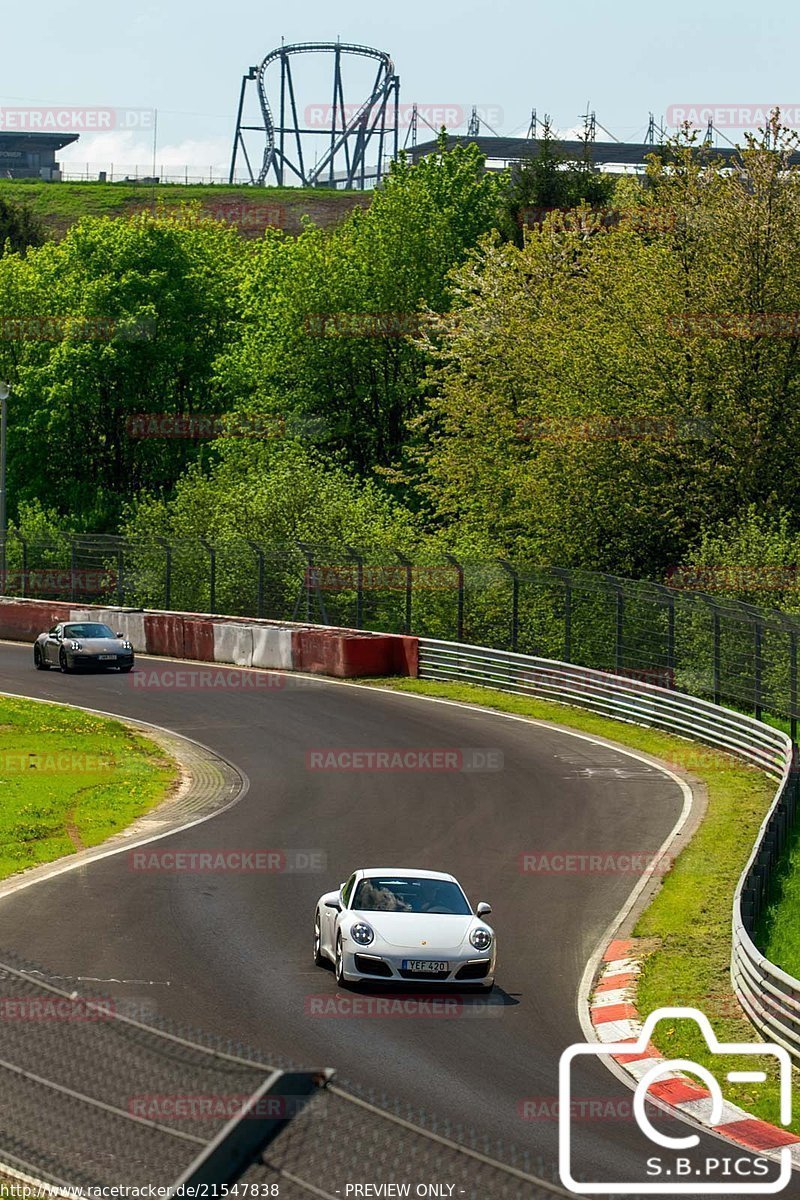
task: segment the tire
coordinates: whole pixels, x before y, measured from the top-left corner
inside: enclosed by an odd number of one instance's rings
[[[71,673],[72,669],[69,664],[66,654],[62,647],[59,653],[59,668],[62,673]]]
[[[34,648],[34,665],[36,670],[43,671],[49,671],[50,666],[45,660],[39,645],[37,644]]]
[[[348,989],[350,986],[344,977],[343,968],[343,951],[341,934],[337,937],[335,961],[335,973],[337,986],[343,989]]]
[[[131,672],[133,668],[133,663],[119,668],[120,674],[127,674]]]
[[[318,910],[315,917],[314,948],[314,962],[315,966],[320,967],[324,966],[327,961],[321,952],[320,916]]]

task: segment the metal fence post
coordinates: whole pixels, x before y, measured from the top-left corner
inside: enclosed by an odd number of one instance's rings
[[[790,733],[793,742],[797,743],[798,695],[798,640],[796,632],[793,628],[790,634],[790,719],[791,724]]]
[[[72,536],[70,539],[70,602],[75,603],[77,560],[77,554],[76,539]]]
[[[210,592],[209,603],[209,611],[212,616],[216,611],[216,548],[209,543],[206,539],[200,537],[199,541],[201,545],[209,554],[209,588]]]
[[[516,652],[518,648],[519,620],[519,576],[517,571],[510,563],[503,559],[499,559],[499,564],[507,573],[512,581],[512,605],[511,628],[511,649]]]
[[[571,578],[566,578],[565,583],[564,606],[564,657],[565,661],[569,662],[571,658],[572,640],[572,587]]]
[[[347,545],[346,547],[349,558],[356,563],[357,567],[356,621],[355,626],[359,630],[363,628],[364,573],[363,558],[353,547]]]
[[[398,550],[393,550],[396,556],[405,569],[405,599],[404,632],[407,636],[411,634],[412,618],[413,588],[413,565],[412,561]]]
[[[667,602],[667,666],[671,677],[673,676],[676,668],[676,650],[675,627],[676,607],[674,594],[669,594]]]
[[[21,588],[20,593],[22,598],[26,598],[27,588],[28,560],[28,544],[26,539],[17,534],[17,537],[21,545],[22,556]]]
[[[264,615],[264,596],[265,574],[265,555],[262,547],[253,541],[248,541],[247,544],[253,551],[257,558],[258,568],[257,591],[257,615],[259,619],[263,619]]]
[[[445,554],[445,558],[456,568],[458,584],[457,621],[457,637],[458,641],[463,641],[464,631],[464,571],[461,563],[452,554]]]
[[[763,624],[757,619],[754,623],[754,713],[756,720],[761,720],[762,712],[762,681],[763,671],[762,648]]]
[[[164,598],[164,609],[169,612],[171,608],[172,557],[172,548],[170,543],[163,537],[159,537],[155,539],[165,550]]]
[[[718,608],[714,607],[713,610],[713,693],[714,703],[719,705],[721,702],[721,642],[720,619]]]
[[[296,544],[306,559],[306,569],[304,581],[306,612],[306,622],[312,624],[312,586],[316,595],[320,608],[320,616],[324,624],[329,624],[328,616],[323,602],[318,579],[315,573],[315,556],[312,546],[307,543],[299,541]],[[295,608],[293,619],[297,619],[297,614],[303,593],[301,589]]]
[[[623,667],[623,646],[624,624],[624,612],[625,600],[624,593],[621,586],[615,583],[616,593],[615,622],[615,670],[619,673]]]

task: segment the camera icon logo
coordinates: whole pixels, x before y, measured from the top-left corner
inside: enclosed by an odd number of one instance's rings
[[[791,1151],[786,1145],[780,1149],[778,1177],[756,1183],[752,1177],[766,1172],[748,1172],[742,1167],[736,1173],[740,1178],[726,1178],[724,1182],[707,1177],[702,1158],[696,1163],[685,1157],[668,1157],[697,1148],[701,1140],[694,1132],[678,1138],[654,1127],[645,1106],[647,1102],[656,1103],[648,1094],[649,1088],[661,1078],[682,1072],[699,1078],[710,1094],[709,1124],[722,1125],[725,1101],[719,1078],[730,1083],[764,1084],[768,1077],[763,1069],[747,1069],[747,1059],[771,1058],[775,1061],[779,1091],[781,1124],[788,1127],[792,1117],[791,1062],[788,1050],[773,1043],[719,1042],[706,1015],[690,1007],[669,1007],[656,1010],[647,1017],[639,1037],[635,1042],[573,1044],[561,1054],[559,1069],[559,1168],[562,1181],[569,1189],[582,1194],[674,1194],[745,1195],[776,1194],[785,1188],[792,1175]],[[707,1067],[687,1059],[658,1060],[639,1078],[633,1097],[632,1108],[637,1127],[647,1140],[647,1147],[658,1147],[672,1166],[652,1170],[659,1178],[630,1182],[577,1180],[573,1174],[573,1131],[571,1117],[573,1071],[577,1060],[586,1056],[601,1058],[617,1055],[645,1055],[658,1021],[691,1020],[697,1024],[709,1049],[715,1056],[742,1056],[742,1070],[723,1069],[718,1079]],[[743,1147],[736,1161],[743,1165],[750,1162]],[[648,1164],[661,1163],[661,1158],[648,1158]],[[705,1160],[719,1166],[719,1159]]]

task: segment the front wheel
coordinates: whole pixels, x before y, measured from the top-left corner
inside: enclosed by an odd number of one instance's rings
[[[318,911],[315,918],[314,937],[314,964],[318,967],[325,965],[325,959],[321,952],[321,939],[320,916]]]
[[[50,670],[49,665],[45,660],[40,646],[37,644],[34,648],[34,665],[36,670],[43,671]]]
[[[337,985],[342,988],[347,988],[349,985],[344,976],[343,948],[341,935],[339,935],[336,944],[335,967],[335,975]]]
[[[59,653],[59,668],[62,673],[70,673],[71,669],[65,652],[62,648]]]

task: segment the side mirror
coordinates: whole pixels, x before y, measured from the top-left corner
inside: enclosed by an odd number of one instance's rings
[[[124,633],[118,631],[115,635],[116,638],[120,639],[124,639],[125,636]]]
[[[342,909],[340,902],[337,898],[333,900],[329,900],[325,902],[325,906],[340,912]]]
[[[484,901],[477,904],[476,913],[477,917],[483,917],[492,913],[492,906]]]

